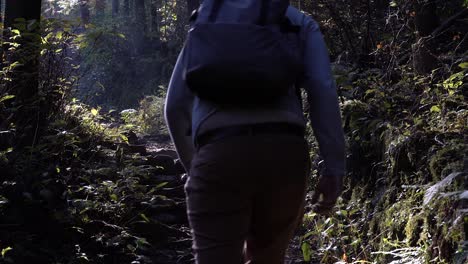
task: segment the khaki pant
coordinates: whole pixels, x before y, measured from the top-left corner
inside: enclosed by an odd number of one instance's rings
[[[185,186],[189,221],[192,229],[194,242],[193,246],[197,264],[282,264],[288,244],[302,216],[309,168],[309,156],[307,143],[302,137],[291,135],[259,135],[231,137],[208,144],[198,149],[191,166],[188,180]]]

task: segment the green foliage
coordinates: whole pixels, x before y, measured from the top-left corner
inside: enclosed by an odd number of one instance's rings
[[[3,249],[2,250],[1,252],[2,258],[5,258],[5,256],[7,253],[8,252],[14,249],[10,247],[7,247]]]
[[[456,252],[459,260],[468,253],[463,247],[463,224],[459,216],[462,209],[459,195],[464,189],[465,174],[461,174],[456,180],[441,187],[428,205],[422,203],[429,188],[452,173],[466,171],[466,155],[468,147],[466,143],[468,108],[466,97],[466,73],[463,62],[456,62],[462,66],[449,71],[449,67],[437,69],[430,76],[416,76],[406,67],[400,68],[401,78],[396,82],[389,81],[380,70],[363,71],[337,68],[335,72],[342,97],[342,109],[349,153],[346,189],[334,215],[329,218],[323,218],[311,213],[305,215],[304,226],[307,230],[302,237],[301,246],[304,258],[323,263],[452,263]]]
[[[84,75],[80,83],[79,96],[95,104],[104,104],[122,109],[128,107],[134,107],[146,95],[154,94],[158,93],[160,84],[167,83],[172,69],[169,65],[172,65],[175,59],[172,55],[165,55],[163,51],[154,45],[157,43],[148,39],[144,45],[149,45],[146,49],[151,49],[151,53],[140,54],[134,52],[137,44],[133,41],[132,32],[125,32],[125,38],[119,31],[115,31],[113,27],[108,28],[100,26],[95,26],[89,28],[81,37],[83,41],[80,46],[80,50],[84,55],[85,62],[82,65],[82,71]]]
[[[160,212],[180,203],[166,194],[174,188],[173,183],[157,174],[165,168],[149,165],[150,158],[131,151],[133,133],[167,135],[163,114],[165,89],[186,29],[186,7],[184,1],[157,1],[158,24],[148,28],[123,15],[92,17],[92,23],[85,26],[70,21],[80,10],[69,1],[51,1],[45,9],[47,14],[69,19],[47,19],[43,21],[41,34],[29,35],[28,29],[38,25],[29,25],[22,19],[3,43],[7,48],[3,68],[0,72],[0,169],[3,178],[0,187],[0,223],[14,223],[20,226],[16,232],[0,230],[2,261],[12,262],[23,257],[45,262],[78,263],[124,262],[147,263],[146,256],[154,256],[155,248],[173,234],[182,232],[164,224],[156,218]],[[415,75],[411,61],[414,55],[411,51],[417,36],[414,31],[415,5],[428,2],[395,0],[378,7],[379,1],[301,1],[303,10],[311,12],[321,25],[334,59],[338,62],[335,72],[340,93],[349,153],[346,189],[334,215],[324,218],[309,212],[304,217],[304,232],[300,238],[300,247],[304,260],[325,263],[463,263],[468,255],[463,227],[468,220],[461,215],[467,175],[456,173],[466,171],[466,141],[468,114],[466,83],[467,66],[461,28],[457,22],[436,36],[438,42],[433,54],[438,56],[439,67],[427,75]],[[16,148],[14,140],[22,130],[11,117],[26,107],[12,87],[12,74],[36,57],[26,55],[16,60],[14,55],[22,48],[20,39],[30,37],[40,40],[31,48],[39,49],[41,65],[39,94],[31,101],[48,116],[45,131],[36,143],[24,149]],[[438,2],[437,16],[443,21],[468,3],[461,1]],[[317,144],[308,130],[314,160],[319,160]],[[186,242],[174,254],[186,254],[190,247]],[[314,165],[312,183],[316,180],[319,168]],[[175,263],[166,261],[155,258],[156,263]],[[78,94],[70,93],[73,87],[78,87]],[[445,181],[454,172],[458,177]],[[132,111],[119,110],[134,106]],[[356,63],[360,68],[347,68]]]
[[[127,130],[131,130],[142,134],[155,135],[164,135],[168,136],[168,131],[165,123],[164,114],[164,102],[165,98],[163,94],[163,96],[147,96],[141,100],[138,110],[132,109],[128,109],[124,110],[120,113],[123,123],[122,129]]]
[[[81,59],[81,76],[78,91],[78,97],[87,103],[104,106],[109,109],[117,109],[136,108],[141,100],[145,97],[161,93],[161,88],[167,85],[179,50],[182,45],[185,34],[185,25],[188,21],[185,14],[184,4],[177,1],[156,1],[147,5],[147,11],[151,8],[151,12],[145,13],[148,17],[141,20],[128,16],[125,9],[117,17],[107,13],[103,16],[93,17],[92,23],[86,25],[80,33],[77,39],[79,43],[77,52],[79,52]]]
[[[0,193],[7,193],[7,198],[0,197],[0,214],[10,216],[5,219],[6,223],[17,220],[21,223],[20,228],[10,234],[0,230],[3,245],[8,245],[15,250],[4,249],[3,255],[11,262],[20,262],[24,259],[47,262],[52,260],[68,263],[95,262],[112,262],[115,256],[125,263],[147,258],[159,253],[159,259],[163,255],[157,245],[172,236],[190,236],[188,234],[159,222],[159,208],[177,209],[177,202],[165,196],[166,188],[171,190],[180,184],[175,176],[171,182],[159,175],[166,167],[154,166],[146,157],[131,151],[122,134],[125,130],[121,127],[110,127],[109,122],[118,123],[100,109],[93,108],[75,99],[65,106],[62,113],[48,127],[47,132],[38,144],[22,152],[6,153],[7,157],[16,162],[6,163],[1,172],[6,172],[5,179],[12,179],[0,185]],[[15,208],[21,208],[28,206],[25,212],[37,210],[44,213],[25,218],[22,212],[18,213]],[[178,249],[177,257],[190,254],[188,244],[174,247]],[[48,231],[47,237],[41,234],[32,236],[38,232],[38,227]],[[35,222],[32,229],[25,229],[31,221]],[[51,255],[42,255],[40,250],[47,250]],[[14,197],[17,193],[23,193],[20,198]],[[57,245],[49,241],[61,241]],[[27,221],[24,225],[20,221]]]
[[[168,131],[165,123],[164,114],[164,105],[165,95],[163,94],[159,96],[148,96],[140,101],[139,116],[140,119],[142,132],[150,134],[168,135]]]

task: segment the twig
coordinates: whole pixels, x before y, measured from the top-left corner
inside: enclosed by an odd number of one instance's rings
[[[457,13],[450,17],[441,25],[434,30],[431,34],[432,37],[434,38],[440,33],[444,30],[452,25],[457,19],[462,18],[467,15],[468,15],[468,9],[466,8],[463,9],[463,10]]]

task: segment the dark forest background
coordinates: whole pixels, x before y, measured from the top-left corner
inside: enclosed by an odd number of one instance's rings
[[[3,0],[2,5],[2,32],[0,85],[0,263],[193,263],[190,248],[190,236],[184,215],[183,192],[180,188],[185,178],[171,146],[163,118],[164,99],[169,78],[187,32],[190,13],[199,3],[195,0]],[[348,171],[345,190],[332,217],[322,217],[307,211],[302,225],[291,245],[289,261],[295,263],[464,263],[468,260],[468,169],[467,36],[468,2],[464,0],[347,0],[325,1],[296,0],[290,3],[313,17],[320,25],[328,46],[339,93],[348,148]],[[312,148],[311,191],[319,172],[321,159],[311,131],[307,136]]]

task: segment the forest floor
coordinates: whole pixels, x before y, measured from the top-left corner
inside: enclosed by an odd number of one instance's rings
[[[50,167],[49,172],[43,172],[44,181],[35,190],[23,190],[23,195],[31,199],[3,199],[0,205],[0,246],[2,252],[0,263],[125,263],[183,264],[194,263],[191,247],[192,241],[186,213],[185,195],[183,187],[187,177],[168,136],[137,137],[135,133],[130,133],[126,144],[109,141],[94,142],[89,150],[79,155],[78,162],[71,162],[67,168],[51,166],[51,161],[44,161],[44,166]],[[302,254],[297,237],[291,243],[286,264],[302,264]],[[4,194],[19,192],[12,186],[6,186],[4,182],[0,189]],[[54,144],[63,144],[60,139],[53,137]],[[53,145],[48,145],[48,150],[53,149]]]

